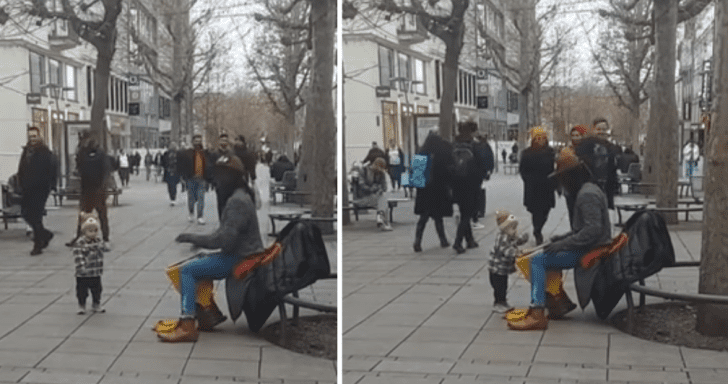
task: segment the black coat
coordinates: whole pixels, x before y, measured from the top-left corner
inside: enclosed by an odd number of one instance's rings
[[[595,183],[600,186],[607,196],[609,209],[614,209],[614,196],[618,186],[617,173],[617,146],[599,137],[587,137],[580,142],[575,148],[575,152],[581,161],[583,160],[592,173]]]
[[[616,253],[583,273],[574,275],[577,286],[581,286],[589,292],[598,316],[602,319],[606,319],[625,293],[628,286],[633,283],[659,272],[663,268],[675,264],[675,255],[670,236],[664,220],[656,213],[648,211],[639,211],[632,215],[625,225],[624,231],[628,236],[628,243]]]
[[[523,203],[529,212],[540,212],[547,211],[555,206],[555,198],[554,193],[556,186],[556,181],[552,178],[548,178],[548,175],[554,171],[554,161],[555,153],[552,147],[547,146],[537,149],[531,146],[522,152],[519,168],[519,172],[524,183],[524,194]]]
[[[188,179],[192,178],[194,175],[194,149],[190,148],[189,149],[178,151],[177,164],[177,171],[183,178]],[[203,159],[204,163],[203,170],[203,180],[211,181],[213,174],[214,158],[208,151],[203,149]]]
[[[33,147],[29,146],[24,147],[21,156],[17,174],[19,183],[23,194],[28,193],[41,193],[47,196],[52,188],[55,188],[57,173],[57,160],[54,154],[43,143]]]
[[[453,213],[452,181],[451,174],[449,170],[453,163],[452,154],[452,147],[450,143],[435,135],[430,135],[421,148],[420,154],[431,156],[432,165],[431,178],[424,188],[418,188],[415,201],[415,214],[433,217],[451,217]]]
[[[280,182],[283,178],[283,174],[287,171],[291,171],[295,170],[295,165],[286,158],[284,159],[280,159],[272,164],[270,167],[270,176],[276,180],[274,181]]]

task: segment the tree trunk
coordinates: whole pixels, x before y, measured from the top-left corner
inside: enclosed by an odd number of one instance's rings
[[[324,1],[311,1],[311,13],[313,44],[311,90],[309,94],[311,98],[307,105],[304,150],[302,160],[307,162],[304,184],[305,190],[312,192],[312,217],[333,217],[333,197],[336,191],[336,123],[335,119],[332,94],[333,86],[334,47],[336,8],[336,3],[332,0]]]
[[[656,45],[655,80],[655,90],[653,94],[650,115],[650,129],[657,133],[649,139],[655,138],[658,150],[653,157],[658,182],[657,195],[657,207],[676,207],[677,201],[677,180],[679,147],[677,134],[678,120],[675,94],[676,36],[677,14],[677,0],[663,0],[654,2],[655,10]],[[667,213],[663,215],[668,224],[677,223],[677,213]]]
[[[440,136],[446,140],[451,141],[454,134],[454,103],[456,88],[459,63],[459,58],[463,45],[464,27],[461,23],[459,33],[448,41],[443,39],[446,46],[445,59],[443,66],[443,91],[440,103],[439,130]]]
[[[728,295],[728,277],[725,273],[728,269],[728,195],[728,150],[728,77],[728,0],[716,0],[715,5],[715,33],[713,43],[713,64],[714,78],[713,83],[714,95],[710,128],[706,133],[706,141],[705,152],[706,158],[704,215],[699,286],[699,293]],[[708,335],[728,336],[728,312],[725,305],[702,304],[698,306],[696,331]]]
[[[105,112],[108,94],[108,85],[110,73],[110,68],[115,50],[115,44],[112,43],[97,49],[97,55],[96,68],[94,74],[94,96],[91,111],[91,119],[90,123],[92,135],[96,137],[104,149],[108,151],[107,134],[107,128],[105,122]]]

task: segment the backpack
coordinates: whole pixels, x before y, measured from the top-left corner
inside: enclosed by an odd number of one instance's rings
[[[106,156],[102,150],[95,148],[81,151],[78,167],[80,176],[83,184],[89,186],[102,186],[107,175]]]
[[[455,143],[452,153],[453,162],[452,171],[453,176],[456,180],[460,180],[468,178],[474,170],[474,166],[475,158],[472,145],[468,143]]]

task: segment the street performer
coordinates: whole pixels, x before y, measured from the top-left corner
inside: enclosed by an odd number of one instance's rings
[[[231,278],[234,267],[248,256],[262,253],[264,249],[260,233],[256,210],[254,193],[243,179],[245,169],[240,159],[233,155],[223,155],[216,161],[215,168],[216,185],[219,190],[218,197],[224,200],[219,229],[208,235],[184,233],[177,236],[176,241],[191,243],[195,246],[210,249],[222,249],[218,252],[211,253],[184,263],[179,270],[179,281],[181,297],[181,316],[174,329],[168,332],[158,332],[158,337],[167,342],[183,342],[196,341],[198,337],[198,329],[196,325],[196,319],[200,322],[199,330],[208,330],[227,319],[211,299],[207,308],[200,307],[201,314],[196,307],[196,290],[199,291],[198,283],[208,284],[213,280]]]
[[[541,330],[547,328],[548,320],[546,316],[546,280],[547,272],[573,268],[577,292],[582,309],[588,302],[597,267],[585,269],[582,265],[582,258],[590,251],[598,246],[611,243],[611,225],[608,212],[606,195],[592,180],[592,176],[584,163],[580,161],[572,149],[566,146],[561,152],[557,161],[557,170],[549,176],[556,177],[560,185],[572,196],[576,196],[571,223],[572,230],[564,235],[551,237],[551,242],[543,248],[543,252],[537,254],[531,259],[530,268],[531,292],[531,305],[524,317],[507,323],[510,329],[517,330]],[[569,300],[564,291],[549,303],[549,312],[553,309],[557,311],[570,310],[574,307],[559,302]],[[550,318],[561,317],[564,313],[548,313]]]

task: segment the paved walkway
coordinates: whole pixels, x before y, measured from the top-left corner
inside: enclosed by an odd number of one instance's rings
[[[102,300],[108,312],[80,316],[76,314],[74,267],[70,249],[63,245],[75,233],[77,202],[72,201],[59,208],[52,207],[51,198],[45,224],[56,234],[50,246],[41,256],[28,256],[33,243],[25,236],[25,224],[11,223],[9,230],[0,229],[0,364],[0,383],[58,383],[81,384],[162,383],[166,384],[245,383],[336,383],[336,365],[333,361],[301,355],[275,346],[247,329],[244,316],[235,324],[228,320],[211,333],[202,333],[197,343],[166,344],[158,341],[151,328],[158,319],[179,317],[179,296],[172,288],[163,271],[168,264],[190,256],[195,252],[187,245],[173,242],[177,234],[187,231],[205,233],[214,230],[218,223],[214,191],[207,194],[205,212],[206,226],[188,223],[186,212],[186,194],[179,195],[177,207],[169,207],[165,183],[146,182],[143,169],[139,176],[132,176],[130,186],[120,197],[120,206],[109,208],[112,250],[105,257]],[[269,231],[267,195],[268,169],[260,165],[258,172],[264,207],[258,213],[262,236]],[[336,283],[321,282],[315,293],[319,299],[336,300]],[[332,235],[327,241],[332,267],[336,271],[336,240]],[[217,298],[224,313],[228,311],[223,293]],[[299,209],[295,207],[276,206],[274,210]],[[278,321],[277,310],[268,322]],[[220,283],[218,292],[224,292],[224,285]],[[302,310],[302,315],[316,313]],[[305,294],[315,294],[310,288]]]
[[[473,231],[481,247],[458,256],[451,248],[441,249],[432,223],[426,229],[422,253],[413,253],[414,224],[413,203],[401,204],[395,211],[394,232],[376,231],[373,214],[362,216],[358,222],[344,228],[342,265],[344,281],[343,296],[343,372],[345,384],[379,384],[548,383],[723,383],[728,382],[728,353],[677,347],[646,341],[627,335],[598,319],[591,305],[583,312],[577,309],[567,320],[551,321],[546,331],[510,332],[502,316],[492,312],[493,296],[488,277],[487,261],[497,230],[493,212],[498,208],[508,208],[520,219],[519,229],[530,230],[530,216],[522,206],[522,183],[518,175],[496,174],[488,184],[486,216],[482,221],[486,228]],[[699,223],[684,223],[670,228],[678,260],[698,260],[701,236]],[[646,284],[680,292],[697,292],[698,272],[696,268],[680,268],[662,272],[648,279]],[[560,197],[544,228],[545,237],[567,231],[568,224],[564,199]],[[529,303],[529,283],[516,275],[510,275],[508,299],[513,306],[526,307]],[[576,297],[573,279],[570,272],[565,279],[567,291],[572,298]],[[446,220],[446,228],[451,242],[455,231],[453,220]],[[613,313],[627,308],[624,298]],[[648,297],[648,303],[662,300]]]

